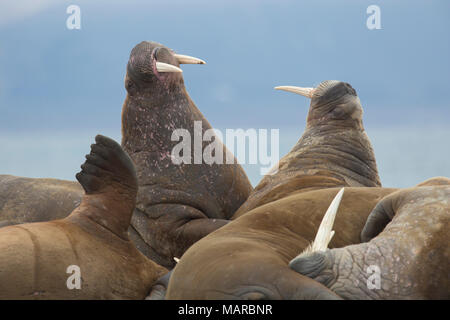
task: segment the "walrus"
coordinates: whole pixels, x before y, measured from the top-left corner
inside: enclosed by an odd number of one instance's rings
[[[148,293],[153,283],[168,271],[141,254],[129,239],[128,230],[137,195],[137,178],[131,158],[124,152],[118,143],[106,137],[99,135],[95,138],[96,143],[91,146],[91,151],[76,177],[85,192],[80,205],[66,218],[47,222],[29,223],[0,228],[0,299],[143,299]],[[76,287],[77,281],[69,278],[76,273],[77,269],[80,282]]]
[[[258,207],[246,213],[200,240],[185,252],[172,272],[166,292],[166,299],[340,299],[339,295],[317,282],[292,270],[288,263],[313,242],[314,237],[328,206],[341,188],[325,188],[307,191],[299,190],[283,198]],[[370,212],[383,197],[397,190],[389,188],[357,187],[346,187],[337,212],[334,225],[335,234],[330,243],[331,248],[341,247],[361,242],[360,233]]]
[[[316,88],[305,88],[289,86],[280,86],[275,89],[293,92],[311,98],[310,106],[306,121],[305,131],[297,143],[286,156],[280,160],[276,169],[262,179],[245,202],[236,213],[236,217],[257,207],[282,198],[300,189],[305,191],[333,187],[382,187],[378,174],[375,156],[369,139],[364,129],[362,118],[363,110],[355,89],[348,83],[332,80],[322,81]]]
[[[289,263],[292,269],[321,283],[344,299],[450,299],[450,279],[449,275],[450,265],[450,236],[448,232],[450,225],[450,185],[445,185],[445,179],[435,179],[436,185],[432,185],[433,181],[427,181],[424,186],[401,190],[387,196],[379,202],[370,214],[361,234],[363,243],[324,251],[301,254]]]
[[[339,187],[381,187],[373,150],[362,123],[363,110],[355,90],[347,83],[329,80],[322,82],[317,88],[279,87],[275,88],[302,94],[312,99],[307,118],[306,128],[301,138],[289,153],[280,160],[277,170],[264,177],[245,202],[233,216],[234,220],[260,206],[285,198],[294,193],[304,192],[326,188]],[[164,291],[170,281],[170,275],[158,280],[149,299],[158,298],[164,295]]]
[[[0,175],[0,227],[12,224],[39,222],[61,219],[67,217],[80,203],[84,193],[80,184],[74,181],[69,181],[57,179],[43,178],[28,178],[9,175]]]
[[[211,232],[225,225],[250,194],[252,187],[243,169],[230,152],[215,135],[215,152],[221,152],[228,159],[234,159],[232,164],[208,163],[202,157],[210,141],[204,141],[198,146],[194,141],[210,134],[212,128],[187,93],[179,65],[186,62],[193,63],[204,62],[196,58],[177,55],[171,50],[159,43],[144,41],[135,46],[131,52],[127,67],[125,82],[127,93],[122,112],[122,146],[134,161],[137,171],[139,188],[136,209],[131,221],[132,229],[131,235],[141,251],[157,263],[169,268],[175,266],[174,257],[179,257],[194,243]],[[174,161],[174,149],[180,142],[175,134],[177,130],[188,135],[183,138],[193,154],[185,154],[183,149],[183,161]],[[196,157],[195,152],[200,152],[201,160]]]
[[[180,142],[171,140],[175,129],[187,130],[192,138],[192,151],[196,148],[193,143],[195,134],[200,134],[200,141],[211,126],[192,101],[186,91],[181,73],[180,64],[205,64],[203,60],[185,55],[178,54],[158,43],[144,41],[137,45],[131,52],[125,79],[127,93],[122,112],[122,146],[129,154],[135,163],[139,184],[137,207],[133,216],[129,232],[132,240],[140,251],[153,260],[169,268],[173,266],[175,257],[179,257],[193,243],[205,235],[227,223],[234,213],[247,198],[251,191],[252,187],[244,171],[233,156],[217,137],[212,137],[216,152],[221,149],[224,157],[233,159],[233,164],[207,163],[196,163],[196,158],[189,156],[192,164],[175,164],[172,160],[172,150]],[[75,182],[45,179],[14,178],[6,176],[2,182],[0,175],[0,226],[15,223],[46,221],[66,217],[78,204],[83,193]],[[203,141],[201,154],[210,141]],[[194,132],[195,126],[201,124],[200,132]]]

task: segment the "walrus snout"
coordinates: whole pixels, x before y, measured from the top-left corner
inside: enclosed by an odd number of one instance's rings
[[[185,55],[177,54],[172,50],[159,43],[147,41],[143,41],[134,47],[131,52],[127,68],[127,72],[132,79],[148,81],[156,78],[160,80],[164,80],[169,77],[178,77],[175,75],[182,73],[182,69],[178,68],[180,64],[205,64],[205,61],[198,58]]]

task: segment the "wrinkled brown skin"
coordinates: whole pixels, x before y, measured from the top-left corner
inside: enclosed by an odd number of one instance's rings
[[[143,42],[133,49],[127,69],[125,84],[128,93],[123,107],[122,120],[123,147],[131,156],[136,166],[139,182],[138,202],[129,231],[130,237],[140,251],[153,260],[169,268],[174,265],[173,257],[180,257],[192,243],[227,223],[234,213],[247,198],[253,188],[240,164],[209,165],[205,164],[189,164],[176,165],[171,162],[170,152],[179,141],[171,141],[171,136],[174,129],[186,128],[191,134],[193,143],[193,129],[194,121],[201,121],[203,133],[212,127],[194,104],[185,89],[182,76],[178,74],[168,73],[154,74],[152,50],[159,47],[157,60],[179,66],[170,50],[159,44],[152,42]],[[0,227],[10,224],[53,220],[65,217],[78,205],[83,193],[76,182],[65,181],[53,179],[34,179],[6,176],[0,176]],[[225,156],[229,151],[219,142]],[[203,148],[210,143],[205,141]]]
[[[369,242],[328,250],[323,253],[311,253],[290,263],[293,269],[322,283],[344,299],[450,299],[450,280],[449,276],[450,264],[450,236],[448,231],[450,226],[450,185],[446,185],[446,178],[437,178],[427,181],[420,187],[406,189],[393,193],[379,202],[370,215],[361,235],[363,240]],[[378,266],[380,273],[380,288],[368,288],[367,282],[374,284],[373,271],[367,269],[373,265]]]
[[[299,191],[281,199],[256,208],[197,242],[184,255],[173,271],[166,294],[166,299],[335,299],[340,298],[322,285],[295,272],[288,267],[289,262],[308,246],[314,238],[323,216],[332,200],[340,188],[327,188],[327,189],[308,191]],[[360,233],[369,214],[379,200],[397,189],[364,188],[346,188],[337,215],[334,228],[336,233],[329,246],[338,247],[360,243]]]
[[[306,128],[302,136],[290,152],[280,160],[276,174],[266,175],[255,188],[247,200],[236,213],[236,217],[259,206],[285,197],[291,193],[300,190],[306,191],[340,186],[345,187],[381,187],[374,153],[370,142],[364,129],[362,120],[363,110],[355,90],[348,83],[327,80],[321,83],[315,90],[311,101],[307,119]]]
[[[80,184],[74,181],[68,181],[55,179],[39,178],[27,178],[8,175],[0,175],[0,227],[10,224],[15,224],[47,221],[65,218],[80,204],[84,192]]]
[[[85,190],[80,206],[65,219],[46,222],[30,223],[4,227],[0,229],[0,299],[143,299],[148,293],[155,280],[168,271],[151,261],[138,251],[128,237],[128,228],[135,203],[137,191],[137,183],[132,161],[115,141],[102,136],[96,136],[96,144],[91,146],[91,152],[76,177]],[[80,267],[82,281],[80,289],[68,289],[66,283],[69,276],[66,271],[70,265],[76,265]]]
[[[179,257],[194,243],[206,235],[226,224],[240,206],[247,198],[252,189],[251,185],[243,169],[235,159],[235,164],[194,164],[194,121],[202,121],[202,134],[212,127],[188,96],[181,73],[158,73],[154,65],[156,61],[179,66],[171,50],[156,42],[141,42],[131,51],[125,82],[127,93],[122,112],[122,146],[132,158],[136,166],[139,186],[136,211],[133,216],[131,237],[143,253],[156,262],[169,268],[174,266],[174,257]],[[180,141],[170,141],[175,129],[187,129],[191,135],[192,164],[173,164],[171,157],[172,150]],[[223,148],[224,156],[229,152],[219,140],[219,148]],[[210,143],[204,141],[203,148]]]
[[[381,187],[373,150],[362,124],[362,107],[354,89],[347,83],[335,81],[325,81],[318,86],[312,99],[305,131],[297,144],[280,162],[276,174],[265,176],[247,200],[233,216],[233,222],[203,239],[186,252],[172,273],[167,293],[167,299],[220,299],[224,298],[279,299],[326,299],[337,298],[332,292],[303,277],[299,277],[288,268],[288,263],[313,240],[318,226],[338,187]],[[359,234],[370,211],[378,200],[393,189],[356,189],[350,188],[344,196],[342,212],[338,216],[335,226],[336,235],[331,244],[335,246],[360,242]]]

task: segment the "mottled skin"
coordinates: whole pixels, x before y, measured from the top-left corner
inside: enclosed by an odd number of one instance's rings
[[[48,179],[46,178],[38,179],[19,177],[8,175],[0,175],[0,227],[10,224],[37,222],[48,221],[67,217],[80,203],[84,193],[80,184],[74,181],[68,181],[56,179]]]
[[[344,299],[450,299],[450,279],[449,275],[450,265],[450,236],[448,232],[450,225],[450,186],[442,184],[434,186],[428,181],[425,186],[401,190],[386,197],[378,203],[368,218],[361,235],[362,239],[365,243],[328,250],[326,252],[312,253],[296,259],[290,264],[293,269],[320,282]],[[368,267],[376,265],[380,271],[380,287],[369,288],[367,283],[376,284],[372,277],[373,271],[368,272]],[[444,182],[440,177],[439,182]]]
[[[305,192],[301,190],[281,199],[256,208],[197,242],[185,253],[173,271],[166,294],[166,299],[333,299],[338,298],[333,292],[290,269],[288,265],[290,261],[310,244],[314,238],[325,211],[340,188],[327,188]],[[334,229],[336,233],[330,245],[332,247],[339,247],[360,243],[360,233],[369,214],[378,201],[386,195],[395,191],[395,189],[362,187],[360,188],[346,188],[336,219]]]
[[[172,148],[180,142],[170,140],[175,129],[186,129],[191,133],[192,155],[194,151],[194,121],[202,121],[202,135],[211,126],[188,96],[181,73],[159,73],[155,66],[156,61],[179,66],[171,50],[156,42],[141,42],[132,50],[128,64],[125,85],[128,93],[124,103],[122,115],[122,146],[128,153],[136,165],[139,187],[136,209],[132,219],[133,231],[131,235],[141,251],[153,260],[167,267],[174,266],[174,257],[179,257],[194,243],[204,236],[226,224],[250,193],[252,188],[245,173],[239,164],[207,164],[203,162],[195,165],[193,155],[190,164],[174,164],[171,157]],[[219,140],[219,145],[225,155],[229,152]],[[204,141],[203,148],[210,143]]]
[[[138,251],[128,237],[128,228],[135,204],[137,191],[137,181],[132,161],[116,142],[103,136],[96,136],[96,144],[91,146],[91,153],[86,156],[86,161],[82,166],[82,171],[75,176],[85,190],[80,206],[65,219],[46,222],[30,223],[4,227],[0,229],[0,299],[141,299],[145,297],[157,278],[168,271],[151,261]],[[66,271],[70,265],[80,266],[81,276],[81,289],[68,290],[66,283],[69,276]]]
[[[347,83],[335,81],[324,81],[315,89],[307,119],[306,129],[299,141],[294,147],[278,164],[278,170],[275,174],[265,176],[246,201],[233,216],[233,220],[253,212],[253,209],[275,202],[280,206],[279,212],[284,212],[286,203],[276,201],[286,198],[295,193],[299,196],[301,192],[343,186],[365,186],[372,187],[381,186],[377,171],[375,157],[369,140],[362,125],[362,107],[354,89]],[[264,233],[273,234],[271,223],[263,226],[261,232],[254,238],[264,240]],[[233,250],[241,245],[232,237],[226,241],[234,242],[229,246]],[[167,286],[167,281],[162,281],[157,285],[161,287]],[[353,233],[354,229],[348,230],[343,229],[338,231]],[[286,264],[281,264],[282,271],[286,269]],[[248,263],[254,263],[261,260],[255,259]],[[302,236],[302,232],[307,232],[299,229],[299,235]],[[291,298],[300,298],[300,296],[291,296]],[[285,219],[280,213],[280,220]],[[306,212],[308,206],[304,204]],[[246,256],[253,256],[250,252]],[[251,223],[245,226],[250,227]]]
[[[253,191],[250,196],[237,212],[237,216],[259,206],[284,197],[298,190],[310,190],[342,186],[359,187],[380,187],[381,185],[378,175],[376,162],[372,147],[364,129],[362,121],[363,110],[355,90],[347,83],[329,80],[321,83],[314,91],[309,110],[305,130],[301,138],[289,153],[279,161],[278,171],[274,174],[265,176]]]

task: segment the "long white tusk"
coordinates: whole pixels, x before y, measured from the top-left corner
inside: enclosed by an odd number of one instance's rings
[[[292,86],[278,86],[273,89],[280,90],[296,93],[311,99],[313,95],[314,91],[314,88],[307,88]]]
[[[158,72],[176,72],[181,73],[182,71],[183,70],[173,65],[161,62],[156,62],[156,68]]]
[[[299,256],[305,255],[305,254],[318,251],[325,251],[327,248],[335,232],[332,230],[335,218],[344,192],[344,188],[342,188],[336,195],[332,201],[325,214],[322,220],[313,243],[304,250]]]
[[[206,62],[205,61],[198,58],[186,55],[176,54],[174,54],[174,56],[178,61],[179,64],[206,64]]]
[[[177,263],[178,263],[180,259],[176,257],[173,257],[174,261]]]

